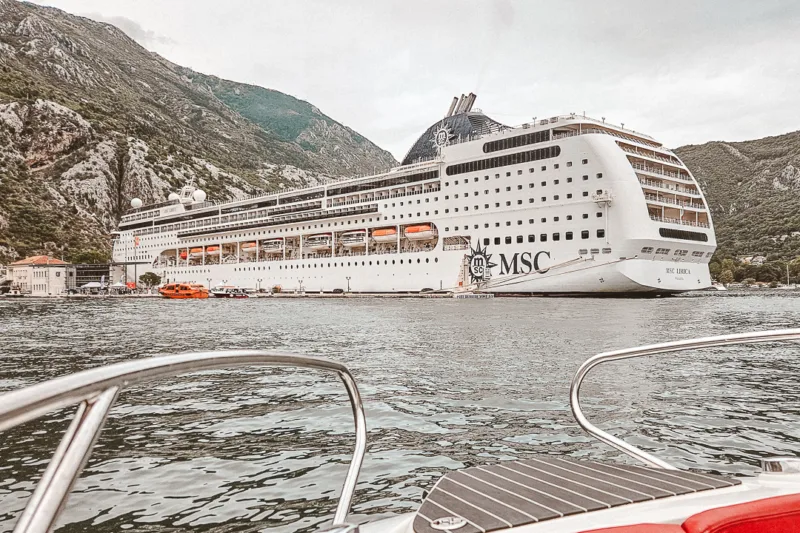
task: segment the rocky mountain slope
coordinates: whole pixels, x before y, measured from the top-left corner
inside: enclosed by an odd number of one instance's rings
[[[333,177],[367,173],[397,164],[391,155],[307,103],[278,92],[207,76],[176,65],[141,47],[116,27],[53,9],[11,0],[0,0],[0,263],[26,255],[46,252],[71,258],[92,250],[97,257],[109,252],[108,232],[113,229],[131,197],[138,196],[146,202],[160,201],[192,177],[214,200],[223,200],[261,191],[313,183]]]
[[[719,247],[717,257],[733,257],[739,255],[765,255],[772,259],[792,259],[800,255],[800,235],[792,236],[792,232],[800,232],[800,131],[783,135],[742,142],[712,142],[701,145],[688,145],[675,150],[695,176],[707,197],[712,213]]]

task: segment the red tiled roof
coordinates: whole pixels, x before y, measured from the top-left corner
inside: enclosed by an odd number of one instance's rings
[[[12,263],[11,262],[11,266],[52,265],[65,265],[70,264],[58,259],[44,255],[37,256],[32,256],[16,262]]]

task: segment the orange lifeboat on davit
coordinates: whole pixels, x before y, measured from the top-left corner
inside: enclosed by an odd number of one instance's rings
[[[170,299],[207,299],[209,296],[208,289],[201,284],[185,283],[171,283],[159,288],[159,294],[163,297]]]
[[[377,229],[372,232],[372,237],[375,242],[382,243],[392,243],[397,242],[397,230],[393,227],[388,228],[383,228]]]
[[[203,250],[202,246],[197,248],[191,248],[189,252],[189,257],[192,258],[199,258],[203,256]]]
[[[219,255],[219,246],[208,246],[206,249],[206,254],[209,255]]]
[[[255,253],[257,247],[257,243],[255,242],[248,242],[246,243],[241,243],[240,246],[241,251],[245,253]]]
[[[404,236],[410,240],[426,240],[433,239],[435,235],[432,225],[428,224],[423,224],[419,225],[407,226],[404,231]]]

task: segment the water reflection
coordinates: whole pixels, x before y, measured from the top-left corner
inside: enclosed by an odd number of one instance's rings
[[[575,425],[568,408],[568,382],[581,362],[597,351],[701,335],[798,326],[800,298],[754,296],[746,298],[695,297],[654,300],[396,300],[89,301],[38,301],[0,302],[0,326],[5,340],[0,365],[0,390],[9,390],[55,376],[121,360],[182,351],[245,348],[275,349],[329,357],[347,364],[359,381],[367,412],[369,448],[354,504],[354,516],[361,519],[412,510],[441,474],[450,469],[547,452],[619,460],[618,453],[586,437]],[[62,531],[164,531],[182,529],[205,531],[311,530],[331,517],[353,445],[349,404],[339,381],[325,374],[285,369],[246,368],[203,372],[130,389],[122,395],[62,519]],[[800,394],[795,377],[799,352],[784,345],[709,350],[606,365],[594,372],[584,388],[588,415],[615,434],[681,466],[738,474],[753,472],[761,455],[797,453],[800,436]],[[3,434],[0,440],[0,530],[11,528],[72,413],[67,409]]]

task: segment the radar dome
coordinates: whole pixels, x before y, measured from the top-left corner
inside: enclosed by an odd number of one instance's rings
[[[174,193],[170,193],[168,197],[168,200],[171,201],[179,200],[180,196],[177,193],[173,192]]]
[[[137,198],[133,198],[131,201],[131,207],[135,209],[142,207],[143,203],[141,199]]]
[[[205,201],[207,196],[205,192],[199,189],[195,191],[194,192],[192,196],[194,201],[199,203]]]

